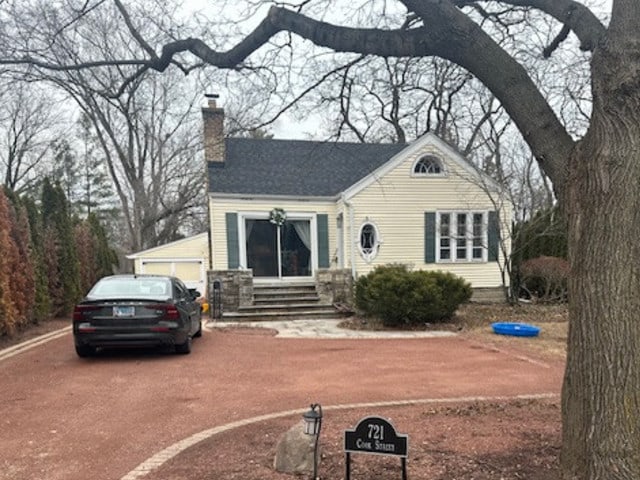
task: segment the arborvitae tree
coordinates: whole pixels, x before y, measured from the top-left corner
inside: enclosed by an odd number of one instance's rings
[[[48,282],[46,268],[44,261],[43,247],[44,235],[41,215],[33,199],[24,196],[22,200],[28,219],[31,236],[31,251],[34,270],[34,282],[35,286],[34,301],[32,313],[32,321],[39,322],[46,320],[51,314],[51,300],[49,293]]]
[[[89,214],[87,221],[90,227],[93,239],[96,262],[95,276],[94,281],[104,276],[113,274],[114,270],[114,266],[118,266],[118,257],[116,252],[110,247],[107,234],[97,215]]]
[[[93,239],[90,226],[87,222],[82,221],[74,226],[74,233],[75,245],[79,263],[79,282],[80,292],[84,294],[91,288],[95,281],[95,273],[97,269],[96,256]]]
[[[48,178],[44,180],[42,194],[42,215],[45,234],[44,251],[49,269],[48,274],[50,292],[53,302],[53,315],[64,315],[70,312],[74,305],[80,297],[79,274],[79,267],[75,247],[72,223],[67,206],[67,200],[63,191],[59,184],[52,186]],[[55,253],[58,262],[46,258],[46,257]]]
[[[9,210],[9,203],[3,189],[0,188],[0,253],[0,294],[0,335],[12,334],[15,330],[17,325],[17,310],[14,301],[11,285],[12,267],[11,257],[17,255],[17,249],[11,235],[12,228],[12,222]]]
[[[104,276],[113,274],[113,268],[118,262],[118,258],[114,250],[110,248],[108,242],[105,230],[100,223],[96,215],[91,213],[86,221],[81,221],[74,227],[75,233],[76,248],[80,266],[80,287],[82,293],[86,293],[97,280]]]
[[[71,206],[76,196],[77,187],[80,180],[81,172],[81,168],[78,164],[78,159],[75,152],[67,140],[62,139],[54,144],[54,163],[55,167],[51,173],[53,181],[62,188],[69,206]]]
[[[20,199],[14,193],[6,192],[10,203],[9,213],[12,221],[12,228],[11,235],[16,248],[16,255],[9,258],[12,273],[11,278],[11,290],[17,312],[17,324],[23,325],[33,320],[33,309],[35,297],[34,261],[33,256],[29,223],[27,212]]]
[[[43,262],[46,278],[48,295],[50,299],[50,312],[55,317],[64,314],[65,306],[65,290],[62,282],[61,267],[61,262],[59,256],[62,249],[59,244],[55,227],[51,225],[44,228],[43,241]]]

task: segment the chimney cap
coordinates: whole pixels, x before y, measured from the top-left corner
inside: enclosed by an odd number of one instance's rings
[[[205,97],[207,98],[207,105],[209,109],[217,109],[216,99],[219,99],[219,95],[218,94],[210,93],[205,93]]]

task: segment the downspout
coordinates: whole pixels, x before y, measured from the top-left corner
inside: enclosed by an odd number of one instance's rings
[[[355,282],[356,278],[355,255],[354,244],[355,246],[354,227],[354,211],[353,204],[347,200],[345,193],[343,191],[342,196],[342,200],[345,206],[347,207],[349,215],[349,235],[348,233],[350,252],[349,251],[350,258],[351,270],[352,278]]]

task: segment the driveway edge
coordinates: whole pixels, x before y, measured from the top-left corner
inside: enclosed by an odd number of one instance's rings
[[[65,335],[71,331],[71,325],[58,330],[41,335],[32,339],[7,348],[0,351],[0,361],[2,361],[24,352],[55,339]]]
[[[308,409],[303,408],[272,413],[240,420],[199,432],[177,442],[154,455],[139,465],[119,480],[136,480],[142,478],[152,471],[158,468],[187,449],[202,441],[224,432],[240,427],[260,422],[303,413]],[[486,396],[420,399],[364,403],[342,404],[323,407],[324,411],[337,410],[343,410],[359,408],[375,408],[432,404],[464,403],[471,402],[488,402],[518,400],[537,400],[559,398],[559,393],[542,393],[538,394],[507,396],[498,396],[490,397]]]

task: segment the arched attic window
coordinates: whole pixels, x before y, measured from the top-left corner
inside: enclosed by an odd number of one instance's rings
[[[444,170],[443,165],[440,159],[433,155],[425,155],[416,161],[413,167],[412,174],[416,176],[444,175]]]

